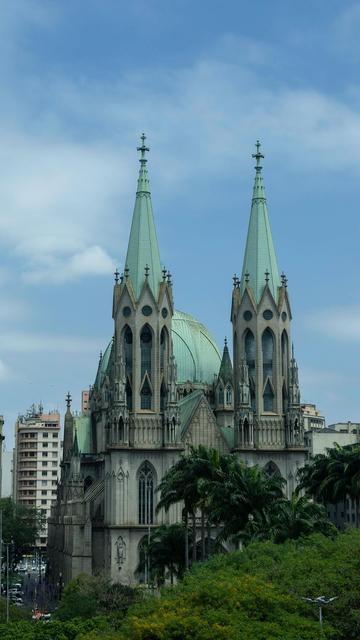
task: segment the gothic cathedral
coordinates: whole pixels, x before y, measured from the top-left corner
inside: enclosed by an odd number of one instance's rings
[[[241,279],[235,276],[231,308],[233,332],[233,365],[226,341],[222,353],[205,327],[189,314],[175,310],[171,273],[162,264],[156,235],[146,157],[148,151],[143,134],[140,147],[140,170],[124,272],[115,274],[112,312],[115,333],[100,359],[94,384],[91,389],[89,415],[76,416],[71,413],[71,398],[68,394],[65,419],[62,471],[57,500],[49,520],[48,539],[50,573],[56,581],[61,573],[66,583],[80,573],[102,574],[115,581],[131,584],[137,581],[136,570],[144,538],[155,525],[181,521],[181,504],[156,515],[157,486],[166,472],[190,446],[205,445],[225,453],[233,452],[249,464],[260,464],[270,473],[280,473],[287,481],[287,491],[290,496],[295,487],[297,468],[304,463],[305,453],[298,373],[291,340],[291,310],[285,274],[280,276],[270,227],[262,175],[260,143],[255,154],[256,170],[249,226]]]

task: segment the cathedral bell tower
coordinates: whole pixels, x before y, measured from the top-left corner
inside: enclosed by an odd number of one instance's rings
[[[146,154],[149,150],[145,143],[146,138],[143,133],[138,150],[140,154],[140,169],[134,211],[124,271],[121,275],[116,271],[113,300],[114,338],[113,348],[114,368],[111,426],[108,430],[108,445],[115,444],[133,447],[160,447],[175,444],[179,416],[176,393],[176,363],[173,355],[171,335],[172,318],[174,310],[171,273],[161,266],[160,256],[153,215]]]
[[[260,143],[256,142],[256,153],[252,156],[256,159],[255,176],[251,212],[241,279],[234,275],[231,318],[233,329],[235,405],[235,448],[240,451],[282,451],[304,447],[302,419],[297,365],[291,345],[291,324],[292,316],[285,274],[280,276],[271,232],[262,173]]]

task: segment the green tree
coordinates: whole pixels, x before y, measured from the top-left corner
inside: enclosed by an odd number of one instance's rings
[[[149,571],[151,581],[156,583],[159,586],[163,584],[168,577],[173,585],[174,578],[181,579],[185,570],[185,527],[180,524],[173,524],[171,525],[161,525],[151,532],[150,541],[144,539],[143,548],[144,552],[137,568],[137,574]]]
[[[355,501],[356,509],[356,526],[359,526],[360,471],[360,444],[355,444],[342,447],[336,444],[333,448],[327,449],[326,454],[320,454],[316,456],[302,468],[298,472],[299,480],[299,484],[297,488],[297,493],[305,489],[306,494],[325,504],[328,503],[335,503],[345,500],[348,496]]]
[[[112,584],[109,580],[96,576],[90,576],[86,574],[81,574],[70,582],[65,588],[55,617],[63,621],[72,620],[76,618],[88,619],[97,616],[106,614],[111,615],[116,614],[120,617],[124,616],[128,608],[139,596],[139,591],[128,586],[119,584]]]
[[[222,463],[215,479],[208,486],[209,504],[209,509],[213,523],[221,527],[219,540],[231,539],[235,541],[241,541],[250,518],[262,523],[267,512],[273,508],[274,504],[283,499],[283,488],[285,481],[278,475],[269,476],[258,466],[248,466],[233,456],[223,457]]]
[[[290,500],[284,499],[276,501],[269,509],[265,509],[254,518],[250,518],[244,530],[243,541],[248,542],[256,540],[270,540],[277,544],[282,543],[290,539],[297,539],[317,532],[326,535],[332,536],[336,535],[337,531],[334,525],[328,520],[325,508],[321,505],[308,499],[306,496],[299,496],[294,494]]]
[[[3,541],[6,543],[11,543],[11,554],[12,564],[16,565],[21,558],[23,554],[31,552],[39,535],[45,524],[45,518],[39,510],[16,503],[10,498],[4,498],[0,500],[0,509],[2,510],[3,526]]]

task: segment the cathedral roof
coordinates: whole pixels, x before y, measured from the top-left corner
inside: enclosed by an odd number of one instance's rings
[[[212,383],[219,370],[221,362],[221,358],[219,350],[214,339],[203,324],[196,320],[192,315],[175,310],[172,321],[172,333],[173,349],[177,365],[177,383],[184,383],[188,381],[194,383]],[[95,388],[100,389],[103,380],[106,375],[110,360],[112,345],[112,341],[110,341],[99,363],[98,369],[94,385]]]
[[[256,171],[251,210],[241,281],[241,293],[244,293],[246,286],[251,288],[255,299],[258,304],[260,300],[266,283],[266,281],[275,300],[278,301],[278,289],[281,285],[280,277],[277,262],[270,226],[266,200],[265,191],[261,170],[260,161],[264,156],[260,153],[260,144],[258,141],[257,146],[257,152],[254,156],[257,163],[255,167]]]
[[[211,384],[214,380],[214,376],[218,373],[221,361],[220,353],[215,341],[204,325],[197,321],[193,316],[179,311],[175,311],[172,321],[172,330],[173,348],[177,366],[177,379],[178,383],[190,381],[192,382],[207,383]]]
[[[138,299],[145,279],[145,267],[149,268],[148,282],[155,297],[157,299],[160,283],[162,280],[162,270],[159,250],[153,214],[149,180],[147,168],[147,161],[145,154],[149,149],[145,145],[145,134],[141,136],[142,144],[138,149],[141,153],[138,183],[125,266],[128,270],[128,276],[132,284],[136,298]]]
[[[202,389],[196,390],[186,396],[179,401],[180,421],[180,437],[185,433],[198,406],[201,399],[204,395],[204,393]]]
[[[74,422],[77,435],[78,446],[82,454],[83,453],[91,453],[92,450],[91,445],[91,425],[90,416],[86,415],[74,415]]]

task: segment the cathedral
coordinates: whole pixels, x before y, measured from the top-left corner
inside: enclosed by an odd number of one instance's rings
[[[147,162],[146,138],[143,134],[139,148],[140,166],[133,216],[123,274],[115,272],[112,309],[114,328],[113,336],[100,358],[95,380],[91,388],[89,416],[72,415],[70,394],[65,417],[62,471],[56,503],[53,507],[48,527],[49,572],[56,583],[61,575],[65,583],[81,573],[102,574],[114,581],[133,584],[137,581],[136,571],[144,538],[156,525],[182,521],[181,504],[156,514],[157,487],[166,472],[190,446],[204,445],[226,453],[233,452],[248,464],[260,464],[269,474],[280,473],[287,481],[287,495],[295,489],[297,468],[303,465],[306,457],[297,365],[291,340],[291,312],[286,275],[280,275],[270,226],[261,165],[263,157],[258,142],[254,156],[256,165],[250,217],[241,278],[234,276],[231,309],[233,354],[232,361],[226,339],[222,354],[205,326],[189,314],[175,309],[171,274],[161,262],[153,213]]]

